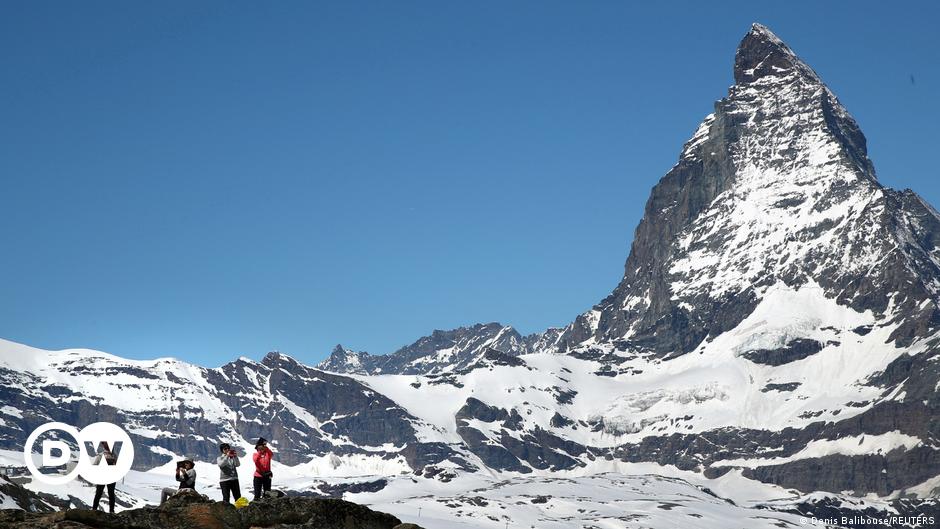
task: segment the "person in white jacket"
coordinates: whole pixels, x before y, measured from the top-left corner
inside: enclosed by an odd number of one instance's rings
[[[221,454],[217,459],[217,464],[220,469],[220,486],[224,502],[235,501],[241,497],[240,484],[237,469],[240,463],[236,450],[232,449],[228,443],[223,443],[219,446]]]

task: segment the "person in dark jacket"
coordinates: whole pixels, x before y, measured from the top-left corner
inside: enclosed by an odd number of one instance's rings
[[[237,469],[240,464],[236,451],[227,443],[222,443],[220,446],[221,455],[217,458],[217,464],[220,470],[220,486],[224,502],[228,503],[231,497],[232,501],[237,500],[241,495],[240,486]]]
[[[109,507],[109,513],[114,514],[115,498],[115,483],[110,483],[105,485],[96,485],[96,490],[93,502],[93,510],[98,510],[105,488],[107,488]],[[117,461],[117,457],[112,452],[107,442],[101,442],[102,451],[96,455],[93,464],[97,465],[101,464],[102,460],[109,465],[114,465]]]
[[[273,456],[273,452],[268,448],[266,439],[262,437],[257,442],[255,446],[256,451],[253,455],[253,461],[255,465],[255,470],[253,482],[254,488],[254,500],[258,500],[264,492],[271,491],[271,483],[273,475],[271,471],[271,463]]]
[[[162,489],[161,500],[161,505],[171,496],[184,489],[195,489],[196,479],[196,472],[193,460],[186,460],[178,463],[176,471],[176,480],[180,483],[177,489],[170,487]]]

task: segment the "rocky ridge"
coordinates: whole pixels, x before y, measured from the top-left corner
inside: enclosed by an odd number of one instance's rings
[[[322,370],[347,374],[370,375],[385,374],[428,375],[445,373],[464,369],[478,361],[487,350],[495,350],[514,356],[546,350],[554,346],[561,333],[561,329],[549,329],[545,332],[523,336],[512,327],[493,322],[448,330],[437,330],[411,344],[385,355],[372,355],[366,352],[352,351],[338,344],[326,360],[316,366]]]

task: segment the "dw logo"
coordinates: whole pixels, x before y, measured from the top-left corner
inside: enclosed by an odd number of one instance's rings
[[[79,475],[91,483],[97,485],[103,485],[120,481],[132,467],[134,456],[134,449],[131,439],[125,431],[117,425],[106,422],[93,423],[80,430],[68,424],[57,422],[51,422],[43,425],[32,432],[26,442],[24,449],[24,457],[27,468],[36,480],[49,485],[61,485],[76,479]],[[34,459],[33,446],[42,435],[53,432],[57,433],[54,439],[43,439],[41,445],[41,467],[46,468],[64,467],[67,472],[54,474],[41,472]],[[79,450],[73,466],[72,450],[62,434],[70,436]],[[110,456],[97,457],[104,449],[110,447]]]

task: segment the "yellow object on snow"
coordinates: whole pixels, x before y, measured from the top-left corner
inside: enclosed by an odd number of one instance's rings
[[[245,507],[249,504],[249,500],[248,499],[244,497],[240,497],[235,501],[234,505],[236,509],[239,509]]]

